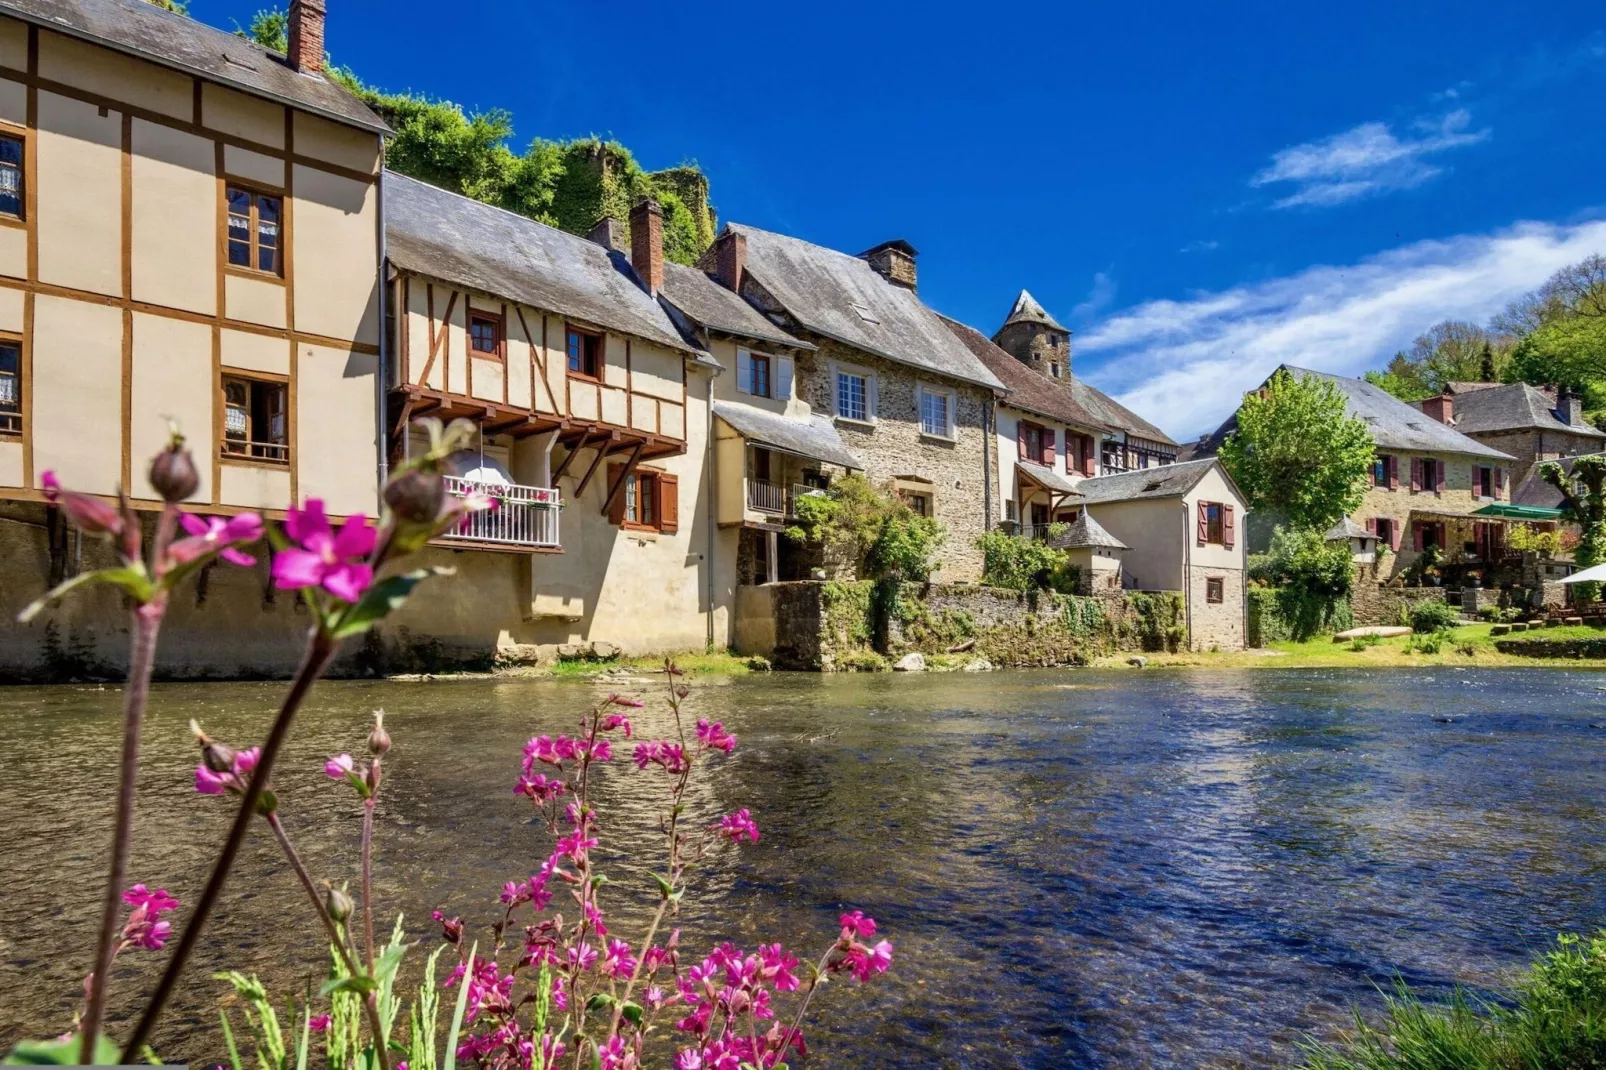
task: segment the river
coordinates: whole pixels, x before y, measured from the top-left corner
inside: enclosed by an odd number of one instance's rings
[[[697,818],[749,806],[764,831],[760,844],[718,855],[699,871],[680,924],[688,947],[778,940],[816,954],[831,938],[840,906],[874,915],[897,948],[892,971],[863,989],[831,984],[815,1002],[814,1066],[992,1067],[1276,1066],[1294,1059],[1300,1038],[1341,1028],[1353,1005],[1374,1011],[1393,975],[1430,990],[1497,985],[1560,930],[1589,928],[1606,917],[1601,757],[1606,751],[1606,676],[1565,670],[1055,671],[915,676],[769,676],[695,682],[689,711],[725,721],[741,745],[692,799]],[[327,754],[360,747],[370,708],[384,706],[395,745],[378,817],[376,895],[386,915],[403,912],[409,934],[433,946],[432,908],[488,924],[501,882],[531,873],[550,841],[511,790],[524,738],[564,729],[607,688],[648,697],[642,728],[663,731],[656,679],[603,683],[571,681],[339,682],[319,685],[300,721],[276,777],[285,822],[317,876],[355,879],[359,808],[320,771]],[[0,689],[0,1045],[65,1028],[89,957],[114,787],[118,689],[68,686]],[[261,737],[282,684],[159,685],[149,718],[132,878],[192,900],[228,821],[228,803],[194,794],[188,718],[239,745]],[[249,845],[156,1046],[169,1061],[214,1062],[223,1056],[215,1025],[223,966],[258,972],[282,1000],[323,970],[322,950],[291,875],[262,829]],[[606,846],[656,850],[653,795],[622,761],[602,787]],[[115,972],[111,1030],[122,1032],[163,956],[129,951]],[[651,882],[611,853],[616,927],[638,933]]]

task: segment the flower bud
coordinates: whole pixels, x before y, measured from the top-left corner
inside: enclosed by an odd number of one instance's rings
[[[185,438],[175,430],[172,434],[168,446],[153,458],[149,471],[149,480],[153,488],[170,504],[180,503],[195,494],[199,484],[199,475],[190,452],[183,444]]]
[[[326,909],[332,919],[338,923],[343,922],[354,912],[355,904],[347,893],[330,885],[327,889],[325,903]]]
[[[415,468],[403,472],[390,480],[384,488],[383,498],[399,522],[409,524],[434,524],[440,516],[446,501],[445,482],[438,472]]]
[[[201,729],[197,721],[191,719],[189,726],[201,749],[204,763],[209,770],[215,773],[230,773],[234,771],[236,752],[225,744],[220,743],[209,736]]]
[[[384,710],[374,710],[374,725],[367,740],[367,744],[371,754],[377,757],[381,757],[387,753],[391,746],[391,740],[383,725]]]
[[[125,518],[117,508],[95,497],[63,489],[53,471],[46,470],[42,475],[40,481],[46,501],[59,507],[74,526],[89,534],[119,534],[124,530]]]

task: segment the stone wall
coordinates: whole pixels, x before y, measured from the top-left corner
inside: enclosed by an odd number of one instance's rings
[[[1412,522],[1416,520],[1445,522],[1447,547],[1458,553],[1473,540],[1472,519],[1456,519],[1490,503],[1491,499],[1473,497],[1473,467],[1487,465],[1500,466],[1499,462],[1456,455],[1382,451],[1398,458],[1399,486],[1392,490],[1385,486],[1368,487],[1361,503],[1349,516],[1363,527],[1371,519],[1390,518],[1401,530],[1398,552],[1385,555],[1383,579],[1391,579],[1409,568],[1419,556],[1412,540]],[[1427,457],[1437,460],[1444,468],[1443,491],[1411,491],[1412,460]],[[1523,474],[1507,467],[1504,487],[1499,499],[1508,503],[1516,482]]]
[[[1364,577],[1357,577],[1351,596],[1354,623],[1359,626],[1396,625],[1400,623],[1403,608],[1405,616],[1417,605],[1425,602],[1446,601],[1446,590],[1435,587],[1398,587],[1384,586]]]
[[[1220,650],[1243,650],[1247,644],[1245,613],[1245,578],[1242,570],[1210,568],[1195,566],[1190,568],[1190,585],[1188,606],[1190,649],[1197,651]],[[1208,582],[1213,579],[1221,580],[1223,590],[1220,603],[1211,603],[1207,596]]]
[[[1494,641],[1495,648],[1504,654],[1539,658],[1606,659],[1606,636],[1579,638],[1542,638],[1498,639]]]
[[[934,515],[948,533],[939,557],[939,579],[945,582],[980,578],[983,558],[974,543],[994,519],[984,515],[984,481],[990,479],[983,390],[866,354],[823,338],[818,352],[797,362],[797,390],[817,414],[835,413],[833,362],[865,369],[875,376],[876,409],[874,426],[837,419],[836,426],[844,445],[866,464],[866,477],[879,488],[891,479],[913,477],[930,482]],[[920,383],[955,391],[955,439],[951,441],[921,434],[916,391]],[[991,500],[995,517],[999,508],[997,487],[992,488]]]

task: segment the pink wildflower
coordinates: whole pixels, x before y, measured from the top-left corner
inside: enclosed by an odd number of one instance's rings
[[[533,776],[524,776],[516,783],[513,790],[514,794],[524,795],[539,803],[548,802],[562,795],[566,789],[562,781],[555,778],[550,779],[540,773]]]
[[[242,751],[234,752],[230,770],[222,773],[213,771],[204,761],[197,765],[195,772],[195,787],[198,794],[219,795],[229,792],[243,794],[260,755],[260,747],[253,747]]]
[[[219,552],[222,559],[242,567],[252,567],[257,562],[255,558],[238,550],[235,546],[246,545],[259,541],[263,534],[263,521],[257,513],[247,512],[225,519],[217,517],[202,518],[189,514],[180,514],[180,524],[191,537],[175,541],[168,551],[174,562],[183,564],[215,551]]]
[[[303,508],[290,508],[285,523],[285,532],[300,548],[287,548],[274,556],[273,581],[281,590],[320,587],[342,601],[357,602],[373,581],[373,568],[362,561],[374,548],[377,534],[364,514],[352,514],[336,534],[326,516],[322,499],[309,499]]]
[[[598,961],[598,952],[586,942],[581,943],[568,949],[567,961],[569,966],[577,970],[588,970]]]
[[[353,760],[349,754],[340,754],[329,759],[326,763],[324,769],[326,775],[333,779],[342,780],[348,774],[353,772],[354,764]]]
[[[719,833],[729,839],[732,844],[738,844],[744,836],[755,843],[759,841],[760,835],[757,825],[753,820],[748,809],[744,808],[722,818],[719,824]]]
[[[53,470],[45,470],[40,477],[40,483],[47,501],[61,508],[71,523],[83,531],[93,534],[121,534],[124,524],[124,518],[117,508],[93,496],[63,489]]]
[[[527,886],[517,882],[509,881],[504,884],[500,897],[501,902],[510,906],[515,905],[528,899],[529,891]]]
[[[629,978],[634,972],[637,964],[636,958],[632,955],[630,946],[623,941],[615,939],[608,941],[606,954],[603,960],[601,971],[606,975],[621,979]]]
[[[710,723],[707,719],[698,719],[696,726],[697,738],[706,749],[719,750],[729,754],[734,750],[737,738],[725,731],[722,721]]]
[[[195,788],[198,793],[212,795],[221,795],[226,791],[228,774],[217,773],[208,768],[204,762],[197,765],[195,772]]]
[[[311,1018],[309,1022],[309,1027],[312,1033],[323,1034],[327,1032],[331,1023],[331,1016],[328,1014],[321,1014]]]
[[[555,846],[554,855],[567,857],[576,863],[580,863],[590,848],[595,847],[599,842],[595,837],[587,838],[583,832],[578,831],[558,840]]]
[[[677,775],[688,768],[684,750],[680,744],[667,741],[650,741],[638,744],[634,747],[633,758],[638,768],[645,770],[649,764],[657,764],[663,767],[668,773]]]
[[[149,950],[161,950],[171,933],[171,923],[160,919],[161,914],[173,911],[179,906],[179,901],[164,890],[149,891],[144,884],[136,884],[123,893],[123,899],[132,909],[122,931],[122,946],[136,946]]]
[[[839,922],[843,930],[844,938],[853,935],[864,937],[868,937],[876,934],[876,924],[874,919],[867,917],[858,909],[840,916]]]
[[[551,995],[553,1007],[560,1011],[566,1011],[568,1007],[567,991],[564,979],[560,976],[554,976],[552,984],[552,991]]]
[[[769,945],[761,945],[759,951],[763,967],[763,977],[772,983],[776,990],[784,992],[795,991],[799,986],[799,981],[793,972],[799,961],[796,957],[787,954],[780,943]]]
[[[611,744],[608,740],[597,740],[589,746],[589,758],[593,761],[608,761],[612,759]]]
[[[614,1034],[607,1043],[598,1049],[598,1053],[602,1070],[624,1070],[625,1067],[634,1065],[633,1055],[627,1051],[623,1038]]]
[[[638,700],[626,698],[621,696],[616,693],[611,693],[605,703],[630,708],[643,708],[644,703]]]

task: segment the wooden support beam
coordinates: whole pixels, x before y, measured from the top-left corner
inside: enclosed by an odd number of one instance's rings
[[[647,441],[644,439],[637,442],[618,478],[611,488],[602,507],[602,515],[606,517],[614,501],[621,492],[626,480],[628,479],[646,447]]]
[[[607,432],[597,443],[593,448],[597,451],[592,463],[576,488],[574,495],[576,499],[582,496],[586,488],[600,466],[619,438],[619,432]]]
[[[553,486],[557,486],[557,481],[566,473],[576,456],[585,448],[590,435],[588,428],[581,436],[577,443],[567,452],[559,466],[550,478]]]
[[[533,413],[514,417],[486,426],[483,432],[488,436],[493,436],[510,432],[526,427],[536,425],[539,421]]]

